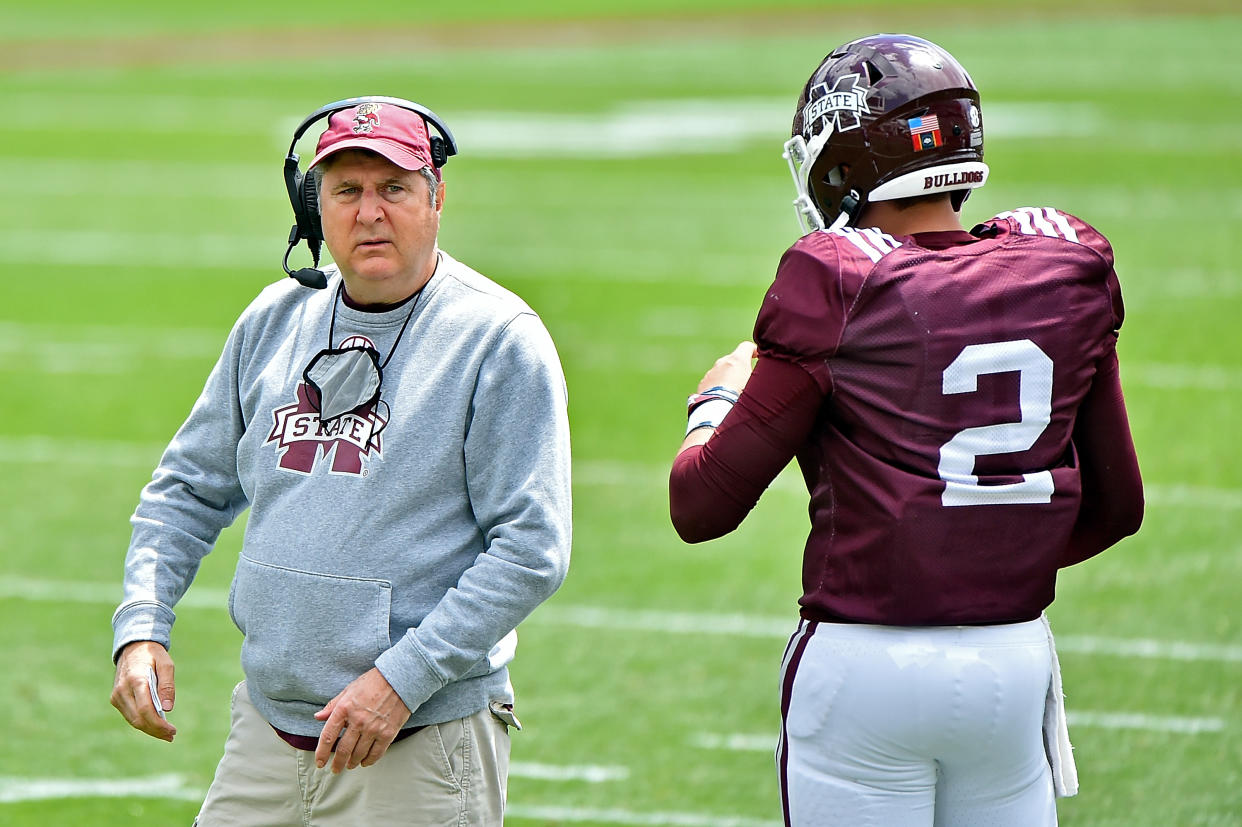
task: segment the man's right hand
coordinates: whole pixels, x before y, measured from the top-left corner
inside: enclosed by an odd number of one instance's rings
[[[161,705],[165,711],[171,710],[175,699],[174,664],[166,649],[161,644],[151,641],[136,641],[125,646],[120,653],[117,663],[111,703],[133,727],[151,736],[171,742],[176,734],[176,728],[159,714],[152,701],[148,680],[148,669],[155,669]]]

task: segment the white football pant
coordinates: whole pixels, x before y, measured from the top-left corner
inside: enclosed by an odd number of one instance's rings
[[[1048,827],[1057,823],[1052,777],[1041,734],[1053,663],[1046,625],[1037,621],[993,626],[911,628],[802,622],[790,642],[782,669],[782,709],[784,724],[776,755],[787,826],[794,827],[974,827]]]

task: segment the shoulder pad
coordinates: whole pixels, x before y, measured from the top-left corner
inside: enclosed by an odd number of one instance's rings
[[[872,263],[878,263],[884,256],[902,246],[897,239],[875,228],[859,229],[847,227],[835,230],[822,230],[811,233],[801,238],[791,249],[804,251],[816,255],[815,251],[827,247],[831,247],[842,262],[857,261],[864,256]]]
[[[1039,236],[1062,239],[1089,247],[1104,256],[1111,265],[1113,258],[1111,246],[1098,230],[1075,216],[1049,207],[1024,207],[1000,213],[988,223],[1001,223],[1011,232],[1031,236]]]
[[[891,236],[875,228],[858,229],[846,227],[831,231],[821,231],[829,235],[839,237],[846,240],[858,251],[862,252],[874,263],[878,263],[882,257],[900,247],[901,243]]]

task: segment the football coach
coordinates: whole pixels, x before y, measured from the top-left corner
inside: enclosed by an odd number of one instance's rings
[[[559,587],[567,571],[571,543],[570,462],[566,386],[556,350],[541,320],[521,299],[443,252],[436,242],[446,192],[440,169],[457,148],[450,131],[431,111],[409,100],[376,97],[341,100],[312,113],[295,133],[286,162],[286,183],[298,222],[289,242],[326,243],[334,265],[300,270],[263,290],[237,320],[199,398],[140,495],[124,570],[124,597],[113,618],[115,674],[112,703],[132,726],[154,737],[173,741],[174,664],[168,652],[175,607],[223,528],[251,509],[228,600],[230,616],[242,633],[242,681],[232,695],[230,733],[196,825],[500,825],[503,819],[514,697],[507,666],[515,654],[517,625]],[[304,176],[293,147],[311,123],[328,120]]]

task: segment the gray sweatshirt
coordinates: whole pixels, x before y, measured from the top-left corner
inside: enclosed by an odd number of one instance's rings
[[[229,600],[230,615],[244,636],[241,657],[251,699],[271,724],[293,734],[317,736],[323,725],[311,716],[360,674],[376,666],[413,712],[407,727],[456,719],[512,697],[507,667],[516,647],[516,626],[560,585],[568,567],[571,533],[569,438],[564,378],[553,343],[535,313],[516,296],[441,252],[437,270],[415,303],[377,314],[355,311],[336,298],[340,276],[331,271],[327,290],[311,291],[288,279],[266,288],[241,316],[191,413],[168,446],[132,517],[133,534],[126,562],[124,599],[114,615],[114,659],[126,643],[150,639],[169,647],[175,606],[224,527],[251,508]],[[410,323],[383,371],[382,398],[375,416],[346,415],[325,432],[303,385],[302,370],[327,341],[335,301],[334,348],[363,335],[386,357],[408,315]]]

